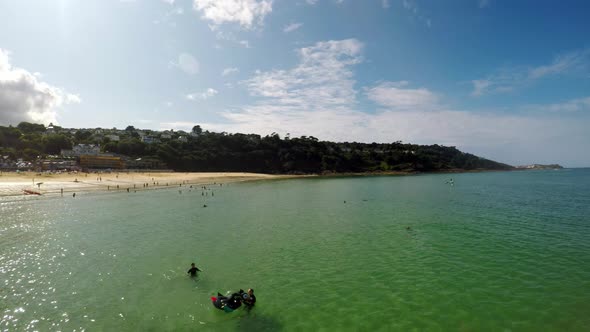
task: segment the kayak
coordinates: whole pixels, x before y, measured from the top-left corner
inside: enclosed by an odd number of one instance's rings
[[[227,313],[232,312],[242,306],[241,295],[238,293],[234,293],[229,296],[224,296],[219,293],[216,297],[211,297],[211,299],[213,306],[220,310],[222,310]]]

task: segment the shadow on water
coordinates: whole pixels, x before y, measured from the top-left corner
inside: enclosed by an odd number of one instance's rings
[[[254,312],[254,310],[241,317],[240,318],[235,328],[235,331],[278,331],[282,330],[283,326],[275,319],[268,316],[261,315]]]

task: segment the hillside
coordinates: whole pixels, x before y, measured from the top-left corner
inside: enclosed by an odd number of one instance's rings
[[[0,127],[0,155],[6,160],[22,159],[31,161],[50,155],[58,155],[62,149],[70,149],[77,144],[100,144],[102,152],[126,156],[128,160],[142,160],[142,165],[149,164],[151,168],[167,168],[179,171],[222,171],[294,174],[313,174],[399,171],[410,172],[428,172],[458,170],[507,170],[513,167],[459,151],[454,147],[435,145],[418,145],[399,142],[389,143],[341,143],[321,141],[313,137],[282,138],[277,134],[268,135],[215,133],[201,130],[200,126],[195,126],[192,132],[139,130],[129,125],[125,130],[100,128],[90,129],[70,129],[26,123],[22,123],[15,127]]]

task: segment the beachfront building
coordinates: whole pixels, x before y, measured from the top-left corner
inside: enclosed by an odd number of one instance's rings
[[[75,160],[67,159],[47,159],[40,161],[41,170],[45,171],[50,170],[50,171],[65,170],[71,171],[80,169],[79,168]]]
[[[124,169],[126,166],[125,161],[120,157],[104,155],[81,155],[80,158],[80,167],[87,169]]]

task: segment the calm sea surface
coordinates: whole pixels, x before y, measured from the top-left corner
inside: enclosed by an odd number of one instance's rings
[[[185,330],[324,331],[424,330],[439,331],[590,331],[590,170],[574,170],[510,172],[385,177],[319,178],[258,182],[213,186],[204,197],[201,189],[166,190],[110,194],[80,194],[76,197],[0,201],[0,331],[181,331]],[[251,313],[241,310],[228,314],[213,308],[209,299],[213,294],[253,287],[259,301]],[[196,280],[186,276],[192,261],[203,271]],[[452,176],[455,186],[444,183]]]

